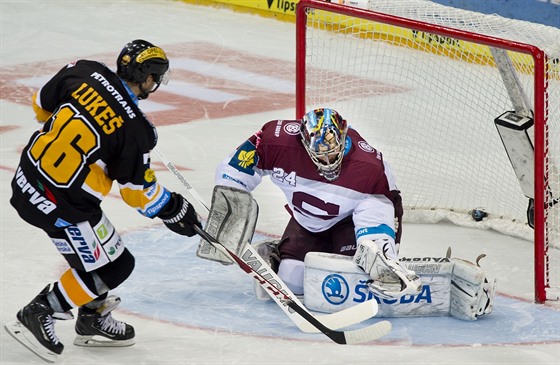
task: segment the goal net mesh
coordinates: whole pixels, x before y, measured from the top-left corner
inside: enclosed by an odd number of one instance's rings
[[[546,286],[557,292],[560,285],[560,204],[553,204],[560,196],[560,29],[547,26],[452,8],[422,0],[369,0],[369,10],[402,18],[465,31],[473,35],[472,39],[460,39],[417,30],[408,24],[402,27],[398,21],[379,22],[360,18],[365,12],[356,9],[356,17],[325,10],[309,9],[307,13],[305,40],[305,66],[304,100],[299,103],[307,110],[317,107],[330,107],[335,109],[375,147],[380,149],[394,168],[405,207],[405,222],[436,222],[444,220],[467,227],[488,228],[533,241],[534,232],[527,224],[528,199],[522,190],[494,123],[495,118],[507,111],[514,110],[511,99],[485,40],[495,38],[534,45],[547,54],[545,90],[535,90],[535,65],[531,55],[507,51],[531,108],[536,96],[545,99],[545,186],[541,190],[545,195],[545,242]],[[483,222],[475,222],[469,213],[479,207],[489,214]]]

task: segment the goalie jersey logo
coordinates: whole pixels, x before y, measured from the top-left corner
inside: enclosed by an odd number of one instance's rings
[[[249,141],[246,141],[240,146],[234,155],[231,159],[229,163],[230,166],[241,172],[252,176],[256,172],[252,169],[258,164],[258,156],[256,153],[256,148],[254,144]]]

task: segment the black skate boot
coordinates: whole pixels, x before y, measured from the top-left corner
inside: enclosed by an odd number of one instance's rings
[[[54,327],[55,320],[53,318],[54,312],[47,299],[47,295],[50,285],[49,285],[43,289],[39,295],[17,313],[17,318],[20,323],[31,332],[40,344],[49,350],[57,354],[61,354],[64,347],[55,334]]]
[[[120,298],[114,296],[110,296],[105,299],[97,302],[95,301],[79,308],[75,328],[77,335],[73,343],[78,346],[95,346],[100,347],[113,346],[117,347],[124,346],[132,346],[135,342],[134,338],[135,336],[134,328],[124,322],[116,320],[112,317],[111,312],[120,304]]]

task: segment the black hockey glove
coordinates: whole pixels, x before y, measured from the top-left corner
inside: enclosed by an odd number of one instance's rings
[[[158,216],[169,229],[179,234],[188,236],[190,237],[195,235],[194,224],[201,228],[203,228],[193,207],[182,195],[172,192],[170,200],[158,215]]]

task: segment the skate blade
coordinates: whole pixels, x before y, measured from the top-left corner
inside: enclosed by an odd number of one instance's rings
[[[135,338],[120,341],[112,340],[106,338],[101,336],[89,336],[77,335],[74,340],[73,344],[77,346],[90,347],[124,347],[131,346],[135,344]]]
[[[11,321],[6,323],[5,323],[4,327],[9,334],[29,350],[42,359],[47,362],[52,363],[56,362],[58,355],[40,344],[30,331],[18,321]]]

